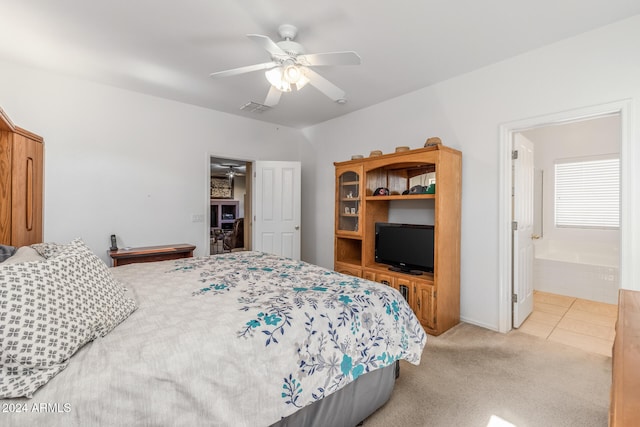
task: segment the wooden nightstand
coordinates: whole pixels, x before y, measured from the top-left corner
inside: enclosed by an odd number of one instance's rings
[[[173,245],[169,245],[141,247],[126,249],[119,249],[115,251],[109,251],[109,254],[113,261],[113,267],[135,263],[139,263],[169,260],[192,257],[196,246],[188,244],[177,244]]]

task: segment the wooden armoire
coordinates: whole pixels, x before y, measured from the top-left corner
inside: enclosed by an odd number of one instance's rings
[[[0,244],[9,245],[17,247],[42,242],[43,232],[43,138],[14,125],[0,107]]]

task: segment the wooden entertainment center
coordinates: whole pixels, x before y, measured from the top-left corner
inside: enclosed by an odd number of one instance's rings
[[[336,271],[386,284],[400,291],[405,297],[428,333],[438,335],[459,323],[460,301],[460,234],[461,200],[461,152],[438,144],[434,146],[366,158],[334,163],[336,170],[334,265]],[[418,208],[434,224],[434,272],[418,276],[389,270],[389,266],[375,262],[375,223],[380,222],[390,222],[390,215],[399,204],[403,210]],[[417,182],[425,183],[435,180],[435,194],[416,193],[406,194]],[[389,189],[389,195],[373,195],[378,188]]]

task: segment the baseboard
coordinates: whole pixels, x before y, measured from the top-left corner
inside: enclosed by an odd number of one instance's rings
[[[487,329],[497,332],[501,332],[500,331],[497,325],[491,325],[472,319],[467,318],[461,316],[460,320],[463,322],[467,323]]]

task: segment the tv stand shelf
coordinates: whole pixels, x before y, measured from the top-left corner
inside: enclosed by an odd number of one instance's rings
[[[392,272],[401,273],[408,275],[415,276],[420,276],[424,274],[426,274],[425,273],[419,270],[404,270],[399,268],[389,267],[388,270]]]
[[[431,147],[336,163],[336,197],[334,255],[334,267],[336,271],[383,283],[395,288],[405,297],[428,333],[438,335],[459,323],[460,299],[460,220],[461,198],[461,152],[439,145]],[[375,262],[375,222],[388,222],[395,203],[413,206],[412,210],[427,211],[425,217],[433,217],[434,235],[434,272],[415,275],[400,271],[391,271],[388,265]],[[436,185],[436,194],[402,194],[416,184],[427,185],[434,181]],[[380,187],[387,188],[390,195],[374,196],[375,190]]]
[[[431,199],[435,199],[435,194],[414,194],[410,195],[400,195],[378,196],[368,196],[364,199],[367,201],[372,201],[395,200],[408,200]]]
[[[382,273],[383,272],[396,275],[396,273],[399,277],[412,278],[416,278],[423,279],[428,281],[433,282],[433,273],[427,272],[420,272],[420,274],[413,274],[403,271],[394,270],[393,267],[384,264],[378,263],[373,264],[365,266],[364,269],[373,271],[374,270]]]

